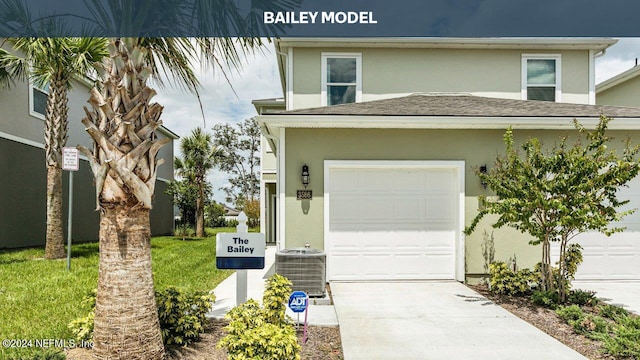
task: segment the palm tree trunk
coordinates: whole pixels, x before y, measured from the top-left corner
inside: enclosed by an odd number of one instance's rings
[[[87,116],[81,120],[95,143],[93,151],[81,146],[77,147],[89,160],[96,184],[96,208],[101,211],[99,281],[96,302],[96,310],[94,330],[94,358],[99,359],[157,360],[163,358],[164,351],[154,294],[151,258],[149,213],[155,186],[157,167],[163,163],[162,159],[155,159],[159,149],[170,140],[156,138],[155,131],[163,123],[159,119],[163,107],[156,103],[149,103],[155,92],[146,85],[146,80],[152,71],[145,64],[145,49],[139,47],[136,39],[115,39],[109,45],[110,58],[103,63],[102,89],[92,88],[89,101],[94,111],[85,110]]]
[[[204,194],[203,185],[200,183],[198,191],[198,196],[196,200],[196,237],[205,237],[204,224]]]
[[[47,166],[47,220],[45,259],[56,259],[65,257],[64,247],[62,198],[62,171],[61,166],[62,148],[66,145],[68,121],[67,117],[68,111],[68,102],[66,80],[57,73],[50,79],[49,93],[47,97],[44,138],[45,142],[45,154]]]
[[[130,205],[114,205],[104,208],[100,222],[100,264],[95,316],[94,347],[94,355],[96,359],[161,359],[164,351],[157,314],[151,267],[151,257],[149,209],[132,210]]]
[[[47,210],[46,215],[47,219],[46,228],[46,236],[45,259],[57,259],[65,257],[63,226],[62,213],[63,213],[62,204],[62,172],[61,167],[55,166],[47,166]]]

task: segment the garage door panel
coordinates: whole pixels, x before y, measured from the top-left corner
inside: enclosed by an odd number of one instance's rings
[[[450,169],[434,169],[426,174],[427,187],[429,193],[433,193],[452,192],[454,188],[455,183],[452,179],[452,175],[454,175],[454,170]]]
[[[452,201],[451,196],[441,195],[429,195],[424,201],[426,209],[426,221],[453,221],[456,217],[456,213],[457,207],[454,201]]]
[[[426,187],[426,183],[427,181],[424,172],[416,171],[404,171],[396,173],[393,178],[392,191],[398,194],[422,194],[427,192]]]
[[[377,169],[329,169],[329,217],[328,250],[329,280],[443,279],[453,279],[455,275],[455,249],[457,218],[456,172],[450,169]],[[348,192],[341,192],[350,187],[341,185],[339,181],[352,181],[356,177],[359,187]]]
[[[351,223],[358,220],[359,210],[358,203],[354,199],[347,196],[345,197],[338,197],[336,196],[331,199],[330,210],[332,214],[335,214],[332,224],[345,223]]]
[[[359,192],[375,194],[386,194],[392,189],[393,173],[388,171],[372,170],[363,170],[357,173],[358,183],[359,186],[357,191]]]

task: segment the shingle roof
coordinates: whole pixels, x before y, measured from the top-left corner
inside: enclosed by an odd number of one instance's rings
[[[640,108],[548,102],[544,101],[519,100],[483,97],[460,94],[451,95],[437,94],[414,94],[409,96],[365,102],[277,112],[272,115],[329,115],[352,116],[449,116],[474,117],[598,117],[602,114],[615,118],[640,118]]]

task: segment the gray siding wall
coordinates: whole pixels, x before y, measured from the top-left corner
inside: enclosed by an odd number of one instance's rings
[[[6,139],[0,137],[0,248],[14,248],[44,245],[46,229],[46,172],[43,149]],[[87,161],[80,161],[80,171],[74,173],[73,226],[73,242],[97,241],[98,237],[99,223],[99,214],[95,209],[95,188],[91,171]],[[162,181],[157,181],[151,214],[151,227],[152,235],[169,235],[173,229],[173,206],[170,198],[165,192],[167,185]],[[65,240],[67,227],[69,174],[65,171],[63,177],[63,194],[64,206],[63,211],[65,226]],[[161,166],[171,167],[171,162]]]

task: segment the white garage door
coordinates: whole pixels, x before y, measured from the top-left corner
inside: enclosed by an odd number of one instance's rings
[[[619,198],[631,200],[622,210],[637,208],[636,212],[626,217],[617,225],[626,227],[626,232],[613,234],[609,237],[599,233],[587,233],[579,235],[575,240],[583,246],[583,260],[575,279],[584,280],[608,279],[613,280],[640,280],[640,178],[635,178],[628,188],[622,188],[619,193]]]
[[[329,200],[327,232],[325,242],[328,258],[328,280],[445,279],[454,279],[456,266],[456,238],[458,223],[459,176],[456,168],[431,168],[373,167],[360,166],[355,168],[328,167],[327,190]]]

